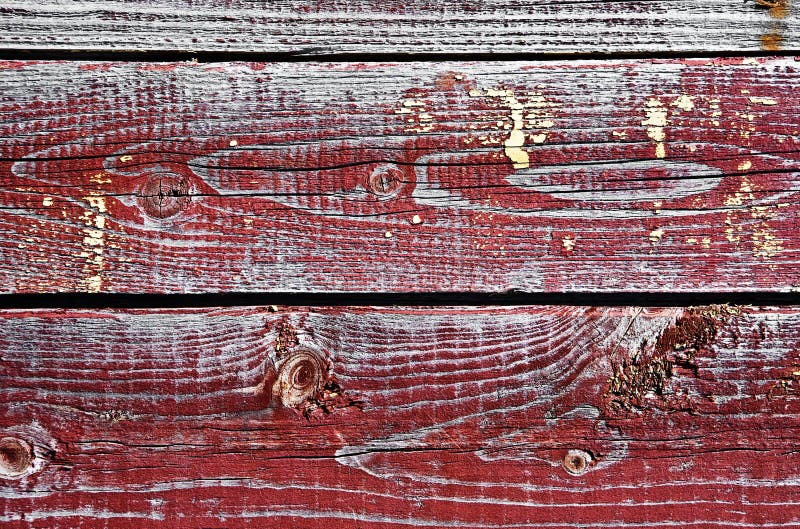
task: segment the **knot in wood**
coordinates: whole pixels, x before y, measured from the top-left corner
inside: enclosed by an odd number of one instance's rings
[[[365,186],[368,191],[381,199],[387,199],[392,197],[398,193],[404,181],[404,172],[398,165],[390,163],[378,165],[373,170],[366,179]]]
[[[191,200],[189,193],[190,187],[188,179],[182,175],[171,173],[155,173],[148,176],[144,183],[140,188],[139,195],[139,204],[148,216],[162,219],[174,216],[184,210],[189,204]]]
[[[587,451],[576,449],[572,449],[567,452],[564,457],[562,463],[563,468],[571,475],[581,475],[587,473],[593,461],[592,455]]]
[[[290,355],[281,363],[273,391],[275,395],[279,397],[284,406],[292,408],[301,408],[304,404],[318,395],[323,381],[323,363],[315,353],[307,350],[301,350]]]
[[[20,439],[12,437],[5,437],[0,440],[0,477],[11,478],[20,476],[25,473],[32,467],[33,457],[33,451],[30,444]]]

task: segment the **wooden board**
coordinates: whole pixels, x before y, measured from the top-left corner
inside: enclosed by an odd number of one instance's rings
[[[155,50],[281,53],[300,55],[351,54],[381,54],[546,53],[550,54],[628,52],[708,52],[797,50],[800,36],[797,26],[798,11],[791,0],[752,0],[608,1],[586,2],[508,0],[503,2],[449,1],[309,1],[287,0],[256,2],[246,0],[92,1],[56,1],[6,0],[0,10],[0,47],[23,50]]]
[[[0,471],[18,463],[17,477],[0,479],[0,520],[4,528],[289,527],[660,527],[680,524],[695,527],[797,527],[800,523],[796,500],[800,487],[800,457],[796,448],[800,429],[800,313],[794,309],[713,306],[690,309],[600,308],[413,308],[243,309],[120,311],[7,311],[0,313],[0,437],[5,447]]]
[[[699,60],[544,63],[283,64],[3,63],[0,78],[0,242],[4,292],[337,292],[550,291],[787,291],[800,286],[797,185],[800,161],[798,63],[792,59]]]

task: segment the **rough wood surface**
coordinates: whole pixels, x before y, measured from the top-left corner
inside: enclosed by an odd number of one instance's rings
[[[264,1],[237,0],[39,1],[6,0],[0,8],[0,47],[20,49],[169,50],[280,52],[308,55],[354,53],[487,53],[688,52],[774,50],[798,49],[797,9],[790,0],[683,0],[597,1],[589,2],[509,0],[498,2],[424,0],[404,1],[349,0],[305,1],[290,0]]]
[[[800,404],[800,312],[795,309],[715,307],[688,309],[597,308],[432,308],[246,309],[162,311],[6,311],[0,314],[0,435],[4,441],[0,473],[15,467],[16,475],[0,479],[0,521],[4,528],[289,527],[661,527],[679,524],[694,527],[798,527]]]
[[[798,67],[796,60],[719,59],[713,60],[548,63],[328,64],[221,64],[3,63],[0,78],[0,238],[4,292],[81,292],[358,291],[665,291],[786,290],[799,286],[797,178],[800,161]]]

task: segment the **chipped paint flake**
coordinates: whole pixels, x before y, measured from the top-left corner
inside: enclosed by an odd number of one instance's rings
[[[671,104],[684,111],[688,112],[693,110],[695,105],[692,97],[684,94],[680,96]]]
[[[524,148],[527,139],[534,144],[542,144],[546,142],[548,135],[547,129],[553,128],[555,124],[552,109],[560,106],[546,99],[544,95],[538,92],[531,92],[518,97],[513,90],[493,88],[484,89],[472,89],[468,92],[470,97],[478,98],[497,99],[509,112],[508,119],[496,121],[496,130],[501,131],[508,131],[508,136],[502,141],[505,156],[512,162],[515,169],[525,169],[530,167],[530,155]],[[486,146],[494,142],[499,143],[492,135],[479,138]]]
[[[663,228],[656,228],[649,233],[649,240],[653,243],[657,243],[662,240],[664,233],[664,232]]]
[[[759,104],[768,106],[772,106],[777,105],[777,101],[775,99],[766,97],[749,97],[749,101],[754,104]]]
[[[640,123],[648,128],[646,130],[649,138],[655,142],[655,157],[664,159],[666,155],[664,143],[666,136],[663,128],[667,125],[667,110],[661,101],[656,98],[651,98],[646,101],[644,109],[646,119]]]

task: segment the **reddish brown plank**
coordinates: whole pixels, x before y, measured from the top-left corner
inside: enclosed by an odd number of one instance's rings
[[[0,241],[5,292],[444,291],[651,291],[788,290],[799,286],[798,233],[798,65],[793,59],[722,59],[714,60],[547,63],[327,64],[216,64],[4,63],[0,111]]]
[[[57,1],[5,0],[0,11],[0,47],[17,49],[150,50],[263,52],[314,55],[350,53],[513,53],[688,52],[707,52],[798,49],[797,11],[792,0],[682,0],[678,1],[624,0],[581,2],[561,0],[511,0],[492,2],[424,0],[404,1],[350,0],[346,2],[326,0],[272,0],[268,2],[201,0],[87,0]]]
[[[27,464],[25,443],[33,447],[30,465],[20,476],[0,480],[0,521],[8,528],[127,527],[475,527],[798,527],[798,441],[800,430],[800,314],[796,309],[715,307],[688,309],[597,308],[461,308],[336,308],[269,311],[265,309],[114,311],[5,311],[0,316],[0,437],[6,439],[4,467]]]

